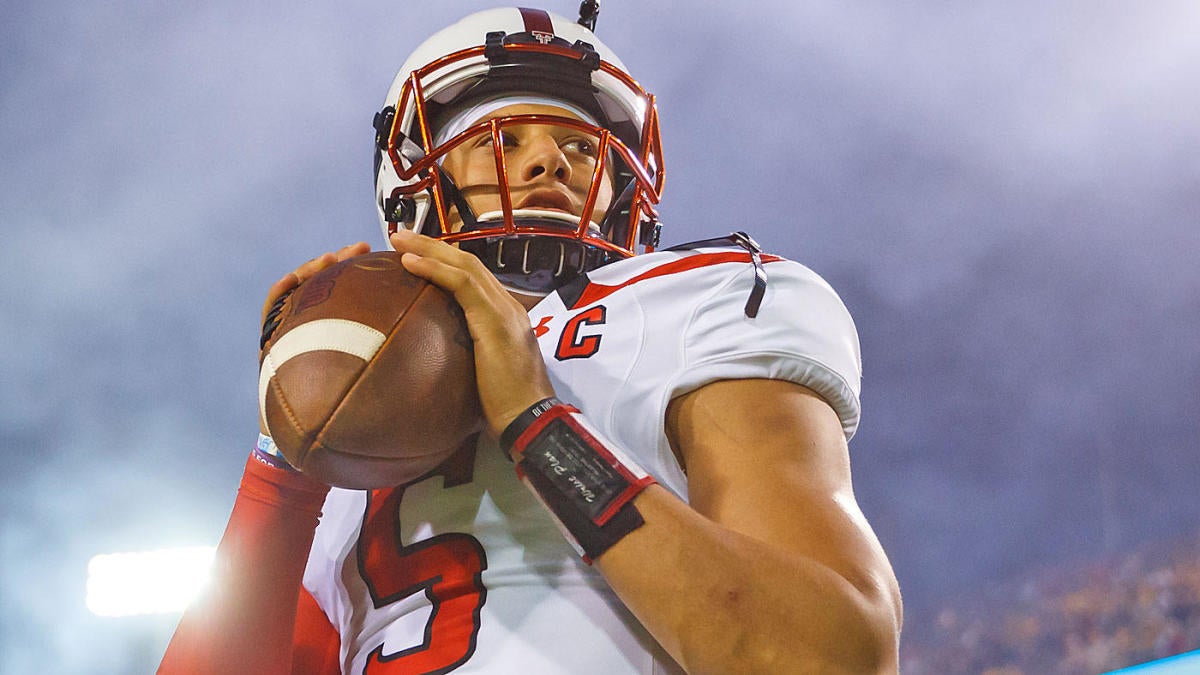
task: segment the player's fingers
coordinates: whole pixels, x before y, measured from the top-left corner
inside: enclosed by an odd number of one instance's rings
[[[281,296],[298,286],[322,268],[334,262],[333,254],[327,253],[304,263],[291,272],[285,275],[271,286],[267,293],[263,308],[263,320]]]
[[[353,257],[370,252],[370,246],[365,242],[360,241],[343,247],[335,253],[336,260],[340,262]]]
[[[492,299],[488,291],[486,281],[469,269],[451,264],[433,257],[422,256],[412,252],[404,252],[400,260],[407,270],[418,276],[427,280],[452,294],[465,311],[483,303],[489,303]]]
[[[273,284],[268,290],[262,310],[261,322],[265,323],[268,314],[278,299],[286,293],[294,288],[299,284],[299,280],[295,273],[290,272]]]
[[[402,229],[391,235],[390,240],[395,250],[401,253],[413,253],[424,258],[431,258],[450,265],[474,271],[473,267],[483,268],[478,263],[478,258],[471,254],[443,241]]]
[[[480,291],[487,300],[495,301],[498,296],[508,297],[493,275],[476,256],[443,241],[405,231],[392,235],[391,242],[402,257],[409,255],[417,257],[409,260],[428,260],[429,264],[418,264],[416,269],[409,270],[423,277],[422,272],[435,275],[425,277],[446,290],[456,294],[469,291]],[[465,302],[475,298],[469,297],[457,298],[465,308]]]
[[[335,253],[327,252],[300,265],[293,273],[297,278],[299,283],[302,283],[323,269],[337,263],[337,258]]]
[[[475,262],[468,264],[452,264],[457,256],[448,256],[452,262],[446,262],[433,255],[427,257],[405,250],[400,259],[406,269],[451,293],[463,310],[474,345],[476,376],[484,412],[492,433],[497,434],[523,410],[533,402],[552,394],[553,388],[546,377],[544,364],[531,330],[527,312],[474,256],[466,252]]]
[[[262,312],[262,317],[265,322],[266,317],[279,298],[322,270],[345,259],[369,252],[369,245],[364,242],[358,242],[343,247],[335,252],[328,252],[307,261],[274,283],[270,288],[267,293]]]

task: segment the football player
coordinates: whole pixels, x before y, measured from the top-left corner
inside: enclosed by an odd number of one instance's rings
[[[798,264],[763,252],[742,232],[659,252],[657,209],[664,176],[655,103],[587,26],[537,9],[497,9],[471,15],[424,42],[402,67],[376,119],[376,198],[383,229],[407,269],[454,294],[468,320],[487,431],[435,471],[408,484],[374,491],[331,489],[286,466],[263,428],[220,547],[214,591],[187,611],[164,658],[161,672],[334,673],[882,673],[896,671],[902,606],[894,573],[852,493],[847,444],[859,421],[860,362],[856,329],[840,298],[818,275]],[[321,269],[369,249],[361,242],[307,262],[270,289],[266,308]]]

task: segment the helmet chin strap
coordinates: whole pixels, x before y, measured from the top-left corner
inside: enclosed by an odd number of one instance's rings
[[[457,209],[462,222],[462,230],[471,231],[479,228],[478,222],[475,215],[458,186],[447,171],[438,170],[443,195],[447,195]],[[443,236],[451,233],[445,230],[445,226],[435,208],[429,210],[426,219],[427,223],[431,218],[437,223],[439,232]]]

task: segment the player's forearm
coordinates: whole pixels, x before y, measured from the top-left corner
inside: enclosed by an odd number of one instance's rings
[[[655,637],[691,673],[763,672],[876,673],[896,672],[899,611],[882,573],[876,578],[866,571],[855,584],[827,565],[728,530],[696,513],[662,488],[650,488],[635,501],[647,523],[597,559],[597,565],[616,592]]]
[[[186,610],[161,664],[159,673],[290,673],[294,622],[302,576],[326,488],[296,474],[285,474],[279,469],[260,464],[253,456],[249,461],[234,508],[217,553],[211,590]]]

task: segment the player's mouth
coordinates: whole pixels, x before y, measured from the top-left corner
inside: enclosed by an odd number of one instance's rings
[[[579,208],[571,196],[562,191],[549,188],[540,188],[530,192],[514,207],[518,209],[534,209],[555,210],[576,215]]]

